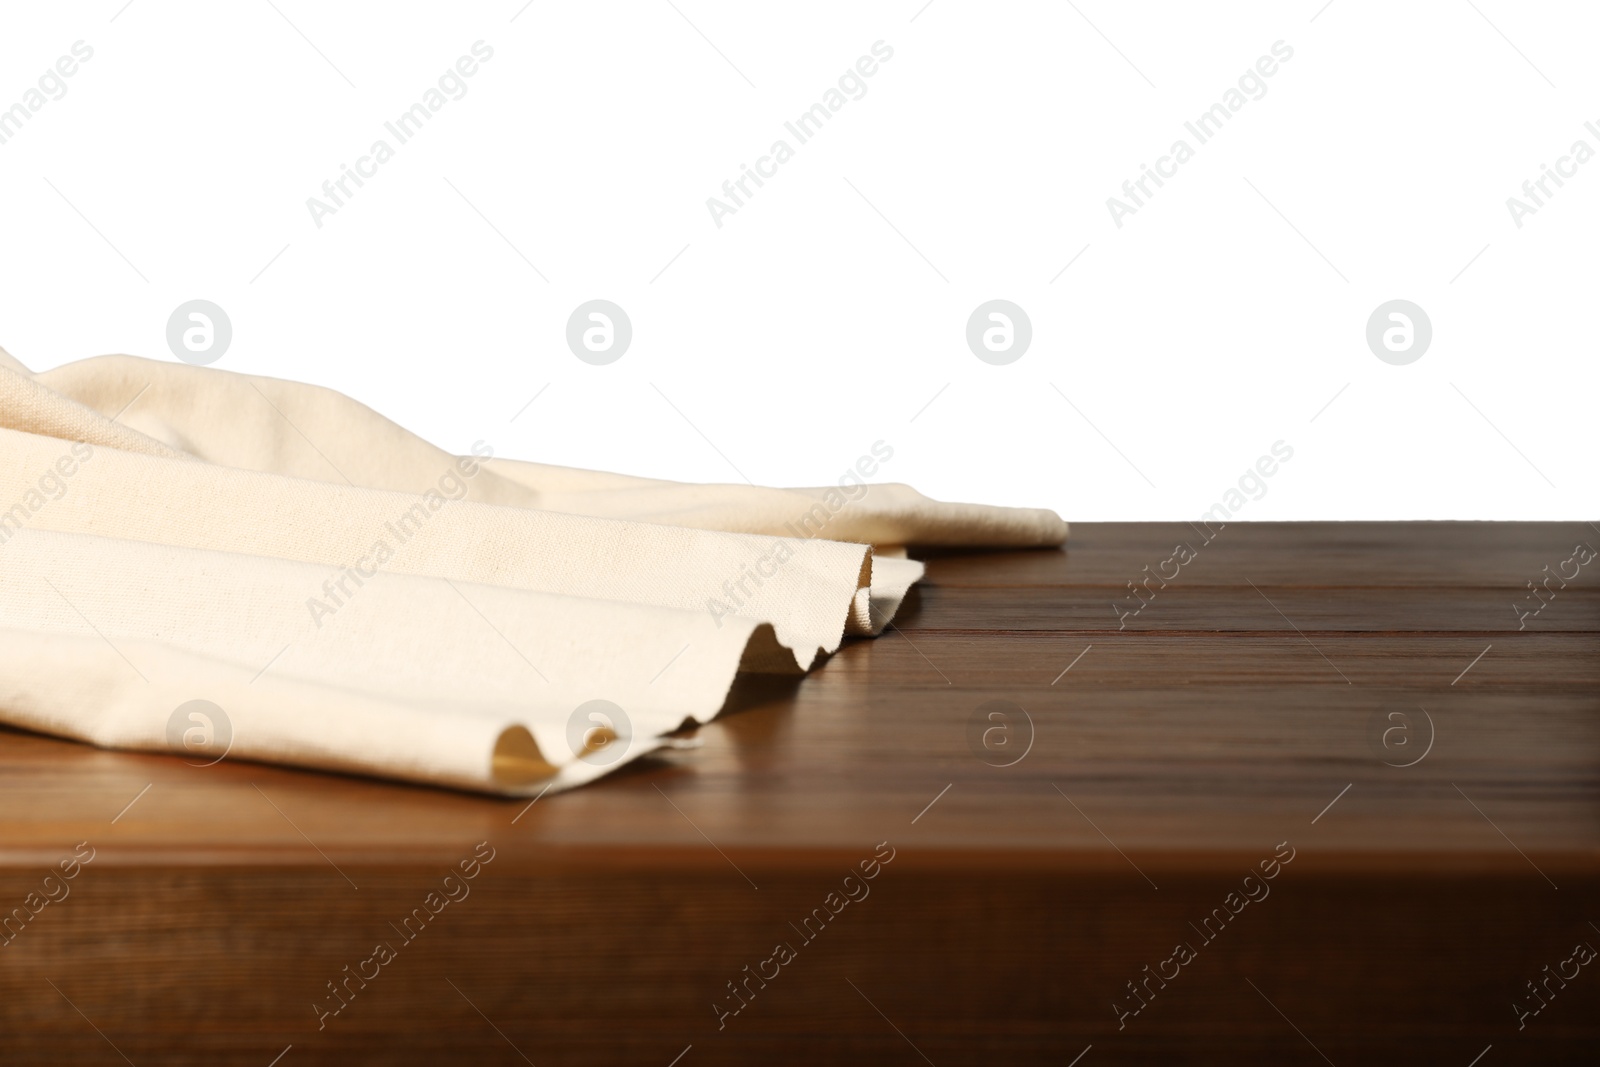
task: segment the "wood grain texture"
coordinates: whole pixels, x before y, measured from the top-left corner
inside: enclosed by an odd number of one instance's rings
[[[267,1063],[339,1063],[659,1063],[777,1062],[994,1063],[1109,1063],[1393,1063],[1490,1064],[1594,1062],[1600,1040],[1600,967],[1544,989],[1546,1008],[1519,1021],[1513,1007],[1581,942],[1600,944],[1600,724],[1600,560],[1581,569],[1521,630],[1511,605],[1579,543],[1600,544],[1588,524],[1230,524],[1121,629],[1110,604],[1196,530],[1187,524],[1077,524],[1067,552],[930,554],[928,581],[890,633],[847,646],[804,681],[740,680],[725,717],[695,733],[700,748],[648,759],[577,793],[518,802],[228,761],[208,769],[0,730],[0,918],[41,887],[47,868],[87,841],[95,851],[61,900],[12,925],[0,951],[0,1062]],[[396,928],[480,841],[495,859],[411,941]],[[1295,858],[1209,940],[1198,927],[1285,841]],[[313,1004],[385,940],[397,957],[320,1028]],[[796,957],[719,1029],[714,1005],[786,940]],[[883,841],[895,852],[864,898],[827,913],[826,896]],[[1129,991],[1183,942],[1196,953],[1175,979]],[[811,942],[793,927],[820,906],[831,921]]]

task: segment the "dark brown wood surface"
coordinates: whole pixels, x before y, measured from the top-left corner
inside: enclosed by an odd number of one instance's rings
[[[939,553],[895,629],[851,644],[803,681],[740,680],[725,716],[696,734],[700,748],[651,758],[576,793],[518,802],[228,761],[207,769],[0,730],[0,916],[11,913],[81,841],[95,852],[57,900],[0,937],[0,1063],[449,1063],[821,1063],[1255,1063],[1593,1063],[1600,1059],[1600,966],[1563,963],[1600,936],[1600,559],[1524,618],[1535,585],[1600,535],[1589,523],[1235,524],[1206,534],[1190,524],[1077,524],[1067,552]],[[397,927],[481,841],[495,858],[410,941]],[[1199,928],[1261,862],[1292,849],[1290,863],[1209,940]],[[714,1009],[781,941],[795,953],[735,1016]],[[384,941],[396,956],[320,1025],[316,1007]],[[884,841],[895,856],[836,917],[824,901]],[[1182,543],[1195,554],[1134,616],[1130,588]],[[1169,982],[1149,976],[1184,942],[1195,955]],[[1008,702],[1009,723],[982,743],[992,701]],[[817,907],[832,921],[809,942],[795,928]]]

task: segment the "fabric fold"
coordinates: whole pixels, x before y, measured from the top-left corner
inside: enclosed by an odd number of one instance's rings
[[[583,783],[658,747],[664,734],[717,715],[738,671],[801,673],[852,636],[880,633],[923,571],[903,554],[905,544],[1057,545],[1068,532],[1054,512],[936,503],[905,487],[850,479],[820,490],[683,484],[502,459],[481,443],[463,457],[438,449],[355,401],[322,387],[123,356],[96,357],[35,375],[0,351],[0,721],[110,747],[196,754],[224,717],[229,756],[522,796]]]

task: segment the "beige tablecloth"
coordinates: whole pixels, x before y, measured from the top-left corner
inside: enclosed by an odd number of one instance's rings
[[[717,714],[737,671],[801,673],[847,636],[879,633],[923,570],[900,551],[903,545],[1043,546],[1063,542],[1068,527],[1051,511],[937,503],[902,485],[844,483],[815,490],[684,484],[506,460],[481,443],[466,457],[445,453],[353,400],[322,387],[121,355],[88,359],[36,374],[0,350],[0,721],[104,746],[176,752],[197,765],[225,757],[342,770],[505,794],[530,795],[583,783],[663,744],[662,735]]]

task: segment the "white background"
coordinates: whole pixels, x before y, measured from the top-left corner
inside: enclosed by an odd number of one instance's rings
[[[1239,518],[1588,518],[1594,513],[1595,265],[1600,159],[1589,163],[1518,229],[1505,200],[1600,124],[1599,11],[1588,5],[1336,0],[1269,4],[815,3],[781,7],[701,0],[424,5],[106,0],[0,9],[0,108],[15,104],[80,39],[95,54],[1,149],[0,344],[36,370],[110,351],[167,359],[166,320],[180,302],[205,297],[229,312],[235,337],[218,368],[325,383],[458,452],[483,439],[502,455],[686,480],[825,485],[881,438],[896,450],[882,474],[942,498],[1053,507],[1072,520],[1196,517],[1280,438],[1295,452]],[[340,211],[315,226],[305,201],[355,159],[480,39],[494,56]],[[615,300],[633,319],[633,346],[608,367],[582,363],[565,347],[565,322],[580,302]],[[1015,301],[1032,317],[1033,345],[1015,364],[991,367],[966,348],[967,316],[992,297]],[[1392,298],[1412,299],[1430,314],[1435,338],[1421,360],[1392,367],[1366,348],[1367,316]],[[804,146],[783,130],[880,39],[894,57]],[[1254,99],[1204,146],[1183,131],[1281,39],[1294,51]],[[1197,154],[1119,230],[1105,202],[1181,136]],[[781,137],[796,156],[718,229],[705,202]]]

